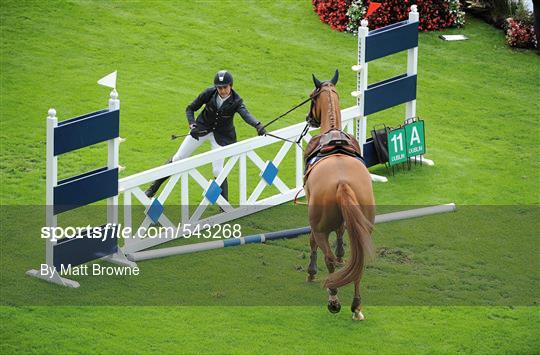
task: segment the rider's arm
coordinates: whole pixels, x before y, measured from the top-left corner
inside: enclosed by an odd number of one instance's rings
[[[260,122],[247,110],[247,109],[243,102],[239,102],[241,103],[238,106],[237,111],[245,122],[254,127]]]
[[[198,110],[206,103],[207,103],[210,98],[212,94],[212,88],[209,88],[204,91],[200,94],[198,96],[193,102],[186,107],[186,116],[190,126],[194,124],[195,124],[195,120],[194,113]]]

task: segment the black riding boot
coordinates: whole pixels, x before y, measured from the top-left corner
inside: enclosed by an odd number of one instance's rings
[[[222,195],[224,199],[228,201],[228,183],[227,179],[224,179],[224,180],[220,186],[220,187],[222,190],[221,196]]]
[[[166,177],[155,180],[152,184],[145,192],[146,196],[150,198],[154,197],[157,192],[162,184],[169,178],[168,176]],[[168,164],[172,162],[172,158],[171,158],[164,164]]]
[[[221,195],[224,199],[228,201],[228,184],[227,179],[224,179],[224,180],[220,186],[220,187],[222,190]],[[220,212],[225,212],[225,210],[220,206],[219,208]]]

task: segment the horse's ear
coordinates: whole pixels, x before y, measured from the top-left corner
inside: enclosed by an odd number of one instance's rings
[[[313,80],[314,83],[316,88],[319,89],[320,89],[321,85],[321,82],[316,78],[314,74],[312,74]]]
[[[337,68],[334,75],[335,76],[331,79],[331,83],[335,86],[337,84],[339,77],[339,73]]]

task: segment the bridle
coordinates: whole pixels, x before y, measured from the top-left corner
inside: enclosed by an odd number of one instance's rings
[[[320,88],[316,88],[312,93],[310,96],[311,100],[310,108],[306,117],[306,121],[309,126],[316,128],[320,127],[320,118],[317,119],[314,114],[314,108],[316,101],[317,96],[321,94],[322,90]]]
[[[322,89],[329,86],[330,82],[324,82],[310,94],[309,97],[286,112],[278,116],[263,126],[265,128],[267,127],[286,115],[302,106],[308,102],[310,102],[310,109],[306,117],[306,125],[303,130],[301,134],[296,141],[292,141],[288,139],[284,138],[268,133],[266,135],[285,141],[297,144],[297,145],[301,146],[300,143],[309,130],[309,126],[317,128],[320,127],[321,121],[320,117],[318,118],[313,114],[314,108],[319,95],[324,91],[329,91]],[[338,93],[335,89],[335,86],[332,86],[329,90],[335,93],[339,97]]]
[[[327,91],[322,88],[329,87],[328,82],[324,82],[320,87],[315,89],[310,96],[311,100],[311,104],[310,109],[306,117],[306,121],[308,125],[317,128],[319,128],[321,124],[321,118],[316,116],[314,113],[315,105],[317,100],[316,99],[323,91]],[[333,85],[329,90],[335,93],[339,99],[339,95]]]

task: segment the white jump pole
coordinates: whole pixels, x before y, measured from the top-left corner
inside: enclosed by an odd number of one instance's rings
[[[128,254],[127,258],[132,261],[140,261],[171,256],[222,248],[231,246],[235,246],[256,243],[263,243],[267,240],[289,238],[293,238],[303,234],[310,234],[310,227],[299,228],[263,234],[252,235],[239,238],[219,240],[214,241],[160,249],[144,251]],[[409,219],[436,214],[452,212],[457,210],[455,203],[446,204],[395,212],[375,216],[375,224],[384,223],[393,221]]]
[[[400,220],[409,219],[431,215],[436,214],[444,213],[453,212],[457,210],[455,203],[451,203],[447,204],[439,205],[415,209],[400,211],[375,216],[375,223],[382,223]]]

